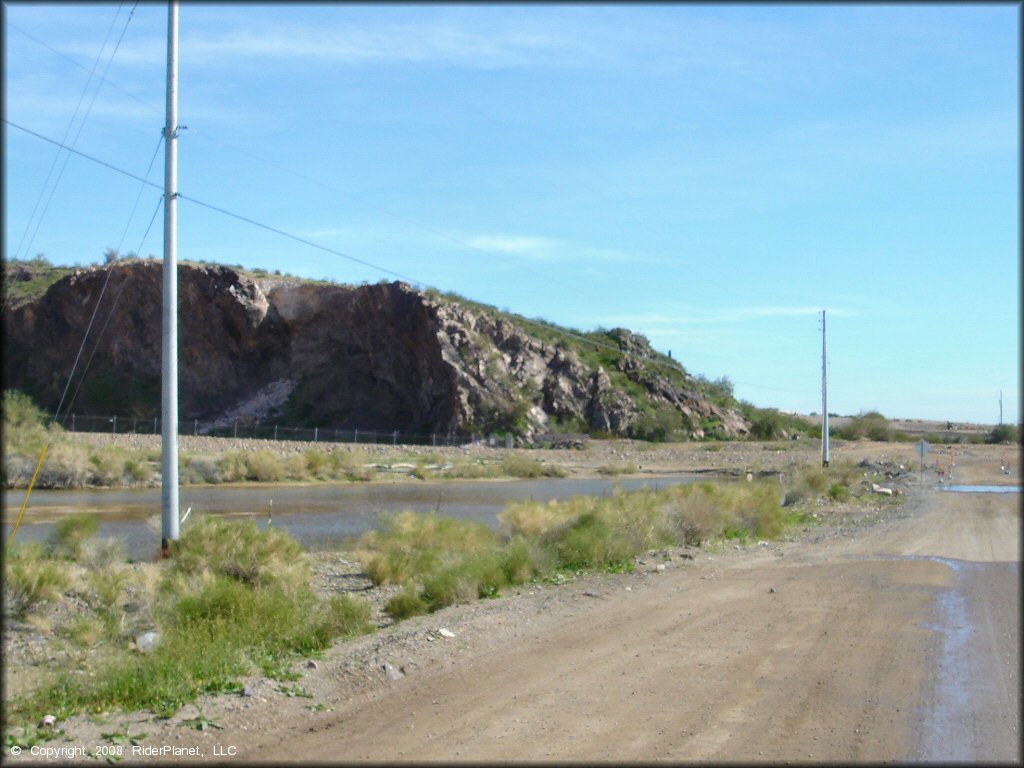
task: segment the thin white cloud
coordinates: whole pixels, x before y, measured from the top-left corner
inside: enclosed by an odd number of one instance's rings
[[[483,235],[461,236],[460,240],[474,249],[531,261],[603,263],[646,263],[651,260],[646,257],[610,248],[598,247],[571,241],[566,239],[532,235],[489,234]]]

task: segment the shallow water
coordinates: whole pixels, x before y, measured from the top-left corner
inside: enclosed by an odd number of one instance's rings
[[[1018,493],[1022,490],[1020,486],[984,485],[949,485],[947,486],[941,486],[941,490],[956,492],[998,493]]]
[[[624,490],[655,489],[702,479],[691,474],[653,477],[633,477],[614,479],[549,479],[505,481],[421,482],[320,484],[304,486],[184,487],[179,490],[182,515],[191,506],[192,512],[186,525],[200,514],[253,518],[262,530],[270,523],[289,532],[309,549],[326,549],[378,526],[383,515],[410,510],[481,522],[495,529],[498,525],[497,516],[511,501],[564,499],[579,495],[608,495],[618,486]],[[93,512],[102,516],[99,535],[123,539],[131,559],[150,559],[158,551],[160,540],[160,488],[76,491],[34,491],[17,536],[18,540],[46,540],[55,522],[71,512]],[[4,492],[4,541],[8,540],[24,499],[24,491]]]

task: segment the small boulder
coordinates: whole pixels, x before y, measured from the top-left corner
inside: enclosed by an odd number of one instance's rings
[[[148,631],[136,637],[135,640],[136,646],[139,651],[145,653],[152,653],[160,643],[161,637],[160,633],[156,631]]]

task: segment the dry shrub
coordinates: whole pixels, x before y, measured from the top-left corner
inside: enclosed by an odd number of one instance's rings
[[[248,471],[248,466],[245,453],[240,451],[232,451],[224,454],[217,459],[217,465],[220,475],[221,481],[229,483],[240,482],[244,481],[247,477]]]
[[[595,499],[588,497],[577,497],[561,502],[554,500],[546,502],[525,501],[509,503],[498,517],[502,533],[509,537],[520,534],[529,538],[543,537],[553,530],[566,527],[581,515],[592,509]]]
[[[309,479],[310,475],[306,457],[301,454],[294,454],[284,458],[282,464],[282,475],[291,480],[301,481]]]
[[[272,453],[268,451],[258,451],[247,455],[246,460],[247,469],[246,479],[261,482],[278,482],[285,478],[285,469],[280,460]]]
[[[123,540],[112,537],[91,537],[84,540],[80,546],[77,561],[87,569],[94,570],[114,564],[124,563],[127,559],[126,549]]]
[[[92,474],[92,467],[89,461],[88,452],[83,446],[69,443],[57,443],[49,450],[39,472],[35,487],[56,489],[65,488],[81,488],[87,484]]]
[[[664,506],[671,527],[678,541],[691,545],[697,545],[718,535],[731,520],[723,512],[714,499],[712,485],[704,483],[671,489]]]
[[[183,461],[182,482],[193,484],[215,484],[223,481],[224,473],[220,459],[203,456],[191,456]]]

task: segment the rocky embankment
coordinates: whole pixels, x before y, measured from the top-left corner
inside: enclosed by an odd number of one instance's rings
[[[180,412],[182,419],[275,420],[334,428],[434,433],[511,430],[527,440],[548,430],[552,421],[612,435],[631,435],[642,418],[666,412],[697,437],[710,427],[727,437],[743,436],[750,427],[737,410],[713,404],[687,373],[653,351],[645,338],[620,328],[609,332],[591,346],[572,333],[545,326],[542,332],[510,315],[395,282],[352,287],[282,278],[253,279],[231,267],[182,264],[179,269]],[[8,387],[23,389],[49,410],[57,407],[82,336],[103,293],[83,358],[92,361],[74,407],[81,412],[153,416],[159,411],[162,265],[154,260],[134,260],[78,271],[57,281],[42,295],[5,306],[4,369]]]

